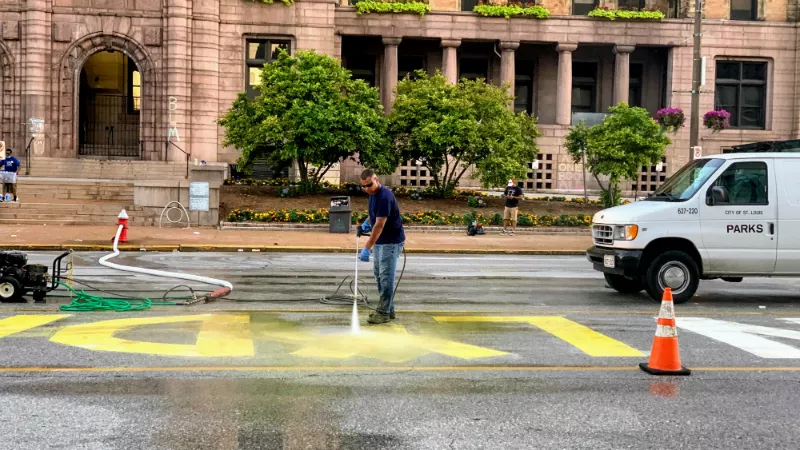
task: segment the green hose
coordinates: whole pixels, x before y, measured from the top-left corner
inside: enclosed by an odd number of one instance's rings
[[[121,312],[146,310],[155,305],[175,306],[179,304],[176,302],[154,302],[148,298],[128,297],[119,297],[115,298],[98,296],[89,294],[82,290],[78,292],[70,286],[59,281],[58,284],[66,288],[76,296],[70,305],[62,305],[59,310],[64,311],[112,311]]]

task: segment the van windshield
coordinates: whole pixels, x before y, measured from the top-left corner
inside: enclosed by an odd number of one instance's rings
[[[672,176],[661,186],[645,200],[650,201],[685,201],[693,197],[702,186],[724,163],[724,159],[700,159],[693,161],[682,168]]]

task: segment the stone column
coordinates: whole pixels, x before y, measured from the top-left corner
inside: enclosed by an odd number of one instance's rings
[[[629,73],[630,65],[630,55],[636,47],[632,46],[626,46],[616,45],[614,48],[614,53],[616,56],[615,64],[614,87],[614,104],[621,102],[628,102],[629,98],[629,89],[630,77]]]
[[[188,51],[191,45],[191,25],[188,16],[188,0],[167,0],[166,50],[164,68],[166,76],[166,99],[162,99],[166,104],[156,106],[166,111],[166,129],[167,133],[163,136],[157,136],[156,141],[163,144],[168,138],[186,152],[191,152],[190,113],[192,109],[191,98],[191,75],[190,70],[191,62]],[[166,159],[170,161],[185,161],[185,155],[169,144],[166,148]]]
[[[192,21],[192,41],[191,88],[191,110],[190,121],[192,158],[211,162],[218,161],[219,139],[219,128],[215,122],[220,115],[219,98],[220,21],[219,17],[220,1],[193,1]]]
[[[572,52],[577,49],[577,44],[560,44],[556,46],[559,55],[557,83],[556,108],[556,123],[560,125],[570,125],[571,121],[572,66]]]
[[[457,49],[461,43],[461,39],[442,39],[441,46],[443,49],[443,65],[442,70],[444,75],[449,83],[454,84],[458,83],[458,68]]]
[[[51,130],[57,129],[51,125],[48,91],[48,75],[51,63],[48,59],[50,55],[51,34],[50,1],[46,0],[27,0],[26,9],[23,16],[24,20],[20,26],[23,31],[23,49],[18,56],[22,61],[21,97],[21,122],[26,122],[33,117],[45,119],[45,139],[39,143],[33,143],[32,154],[41,155],[50,147],[46,144],[51,136]],[[30,139],[29,128],[26,124],[23,142],[6,142],[8,148],[18,144],[22,148],[14,148],[19,159],[23,156],[24,147]],[[77,156],[77,138],[75,148],[70,149],[70,155],[62,154],[57,156]],[[57,113],[53,117],[59,119]],[[8,70],[15,70],[12,66]]]
[[[509,85],[509,94],[513,96],[515,92],[515,51],[520,46],[520,42],[506,41],[501,41],[500,45],[501,53],[501,58],[500,79],[501,83]],[[509,107],[513,112],[514,106],[513,100],[509,106]]]
[[[384,45],[384,57],[382,71],[382,100],[386,114],[390,113],[392,105],[395,95],[394,91],[398,81],[398,46],[403,38],[397,37],[384,37],[382,41]]]

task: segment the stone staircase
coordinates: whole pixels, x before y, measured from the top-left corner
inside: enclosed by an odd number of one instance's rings
[[[158,218],[146,213],[142,209],[133,206],[133,181],[126,181],[19,177],[17,185],[18,202],[0,202],[0,224],[90,225],[115,224],[120,211],[124,208],[130,217],[130,224],[142,226],[152,225],[157,222]]]
[[[53,178],[84,178],[89,177],[106,180],[180,180],[186,178],[186,167],[185,162],[137,161],[105,160],[65,158],[32,157],[30,172],[30,177]]]
[[[134,206],[134,181],[175,181],[186,180],[186,161],[149,161],[101,160],[97,159],[32,157],[29,168],[25,168],[25,160],[17,183],[18,203],[0,203],[0,224],[96,225],[105,224],[114,225],[120,212],[124,207],[130,216],[129,224],[141,226],[157,224],[160,213]],[[209,163],[209,165],[226,165],[223,163]],[[27,170],[31,172],[29,176],[22,175]]]
[[[6,202],[0,203],[0,224],[63,225],[107,225],[112,226],[117,223],[117,218],[120,212],[124,208],[130,217],[129,221],[130,225],[150,226],[159,219],[145,215],[141,208],[122,203],[106,201],[97,202],[71,203],[10,203]]]

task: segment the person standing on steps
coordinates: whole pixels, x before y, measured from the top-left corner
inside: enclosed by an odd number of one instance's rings
[[[13,198],[9,201],[17,202],[17,194],[16,183],[17,173],[21,164],[18,159],[13,156],[13,151],[10,149],[6,149],[5,152],[6,157],[3,161],[2,171],[5,172],[2,174],[3,182],[3,199],[4,201],[7,194],[11,194]]]
[[[504,193],[505,201],[505,205],[503,217],[504,221],[504,228],[501,234],[507,234],[514,235],[517,224],[517,219],[519,211],[519,200],[524,199],[523,190],[515,184],[513,179],[508,181],[507,187]],[[509,232],[509,227],[511,228]]]
[[[370,253],[374,253],[374,273],[380,298],[376,311],[369,316],[368,323],[373,324],[379,324],[386,323],[395,318],[394,299],[395,278],[398,259],[404,249],[405,235],[398,203],[392,191],[380,183],[374,171],[369,168],[362,172],[360,181],[361,187],[369,196],[368,218],[360,226],[364,232],[369,232],[371,227],[371,234],[360,254],[360,261],[369,262]]]

